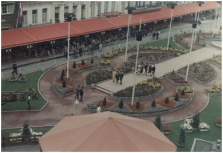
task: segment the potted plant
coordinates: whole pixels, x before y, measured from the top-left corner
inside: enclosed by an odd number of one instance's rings
[[[185,137],[186,139],[185,134],[185,130],[183,129],[181,129],[179,138],[177,142],[177,146],[182,147],[184,147],[185,143]]]

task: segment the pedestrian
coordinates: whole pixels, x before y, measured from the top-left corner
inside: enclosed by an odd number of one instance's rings
[[[137,75],[139,75],[141,70],[141,65],[138,65],[137,71]]]
[[[113,84],[115,81],[117,72],[114,70],[113,69],[112,76]]]
[[[27,103],[28,107],[28,110],[31,110],[30,102],[31,98],[29,93],[28,95],[28,99],[27,97],[28,101]]]
[[[12,71],[13,77],[15,72],[17,76],[18,75],[17,70],[17,64],[15,62],[14,60],[13,64],[12,68],[13,66],[13,73]]]
[[[100,43],[99,46],[99,51],[102,51],[102,43]]]
[[[84,87],[83,87],[79,90],[80,96],[80,102],[83,101],[83,97],[84,91],[83,92]]]
[[[75,98],[75,102],[76,108],[78,108],[79,102],[78,98]]]
[[[144,65],[145,73],[143,73],[147,76],[148,63],[146,63],[145,67]]]
[[[100,113],[101,112],[101,108],[98,104],[97,108],[97,112]]]
[[[79,99],[80,87],[80,85],[78,85],[78,86],[75,90],[75,95],[76,93],[75,98],[78,99]]]
[[[132,68],[132,72],[134,75],[134,71],[135,69],[133,64]]]
[[[154,79],[155,73],[156,68],[155,65],[153,65],[152,70],[152,76]]]
[[[82,48],[80,46],[79,51],[79,55],[81,58],[82,54]]]
[[[147,73],[151,73],[152,69],[152,65],[149,65],[149,72]]]
[[[115,77],[116,79],[116,85],[118,83],[119,79],[119,73],[116,73]]]
[[[141,66],[140,69],[140,75],[144,74],[143,73],[143,66]]]
[[[122,84],[122,80],[124,76],[123,72],[120,72],[119,76],[120,80],[120,86]]]

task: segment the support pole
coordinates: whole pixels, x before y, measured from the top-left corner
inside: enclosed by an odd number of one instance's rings
[[[128,23],[127,36],[126,46],[125,57],[125,63],[127,59],[127,56],[128,44],[129,30],[130,18],[132,14],[129,14]]]
[[[68,48],[67,55],[68,59],[67,60],[67,78],[69,78],[69,57],[70,59],[69,55],[69,51],[70,39],[70,22],[68,22]]]
[[[191,58],[191,54],[193,43],[194,33],[195,29],[193,29],[192,35],[192,39],[190,48],[189,57],[187,68],[185,81],[187,81],[188,77],[189,67]]]
[[[132,98],[131,104],[132,106],[134,102],[135,88],[136,84],[135,86],[136,82],[136,74],[138,62],[138,58],[139,46],[140,41],[138,41],[137,50],[136,61],[135,65],[134,78],[134,83],[133,87]],[[141,19],[143,18],[140,18],[140,24],[139,31],[141,31]]]
[[[169,33],[168,37],[167,50],[167,52],[169,48],[169,44],[170,34],[172,22],[173,9],[171,9],[171,15],[170,22]]]
[[[198,21],[199,17],[200,9],[200,5],[197,13],[197,17],[196,21]],[[198,27],[195,29],[195,32],[194,43],[196,40],[197,31]]]
[[[212,37],[213,39],[215,25],[216,25],[217,14],[218,10],[218,2],[217,5],[216,12],[214,25],[212,29]]]

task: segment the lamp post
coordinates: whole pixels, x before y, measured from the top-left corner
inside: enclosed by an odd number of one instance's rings
[[[185,81],[187,81],[188,77],[189,67],[191,58],[191,54],[193,43],[195,28],[196,30],[197,24],[198,23],[195,19],[192,24],[193,31],[192,34],[191,46],[190,47],[189,58],[187,68]]]
[[[171,15],[170,22],[169,33],[168,37],[167,50],[167,52],[169,48],[169,44],[170,34],[172,22],[173,11],[176,4],[172,4],[171,7]]]
[[[51,41],[52,48],[53,50],[53,45],[55,42],[56,41]]]
[[[214,25],[212,29],[212,37],[213,39],[215,25],[216,25],[217,14],[218,10],[218,2],[217,5],[216,12]]]
[[[70,22],[68,22],[68,40],[67,38],[68,44],[67,57],[67,78],[69,78],[69,58],[70,58],[69,54],[70,40]]]
[[[6,49],[6,51],[8,54],[9,57],[9,52],[11,52],[11,49]]]
[[[32,48],[32,45],[28,45],[27,47],[29,50],[29,62],[30,60],[30,48]]]
[[[200,8],[201,6],[204,2],[199,2],[198,5],[199,6],[198,9],[197,15],[197,19],[194,20],[198,21],[199,19]],[[196,27],[195,31],[195,35],[194,42],[196,41],[197,29]]]
[[[138,62],[138,58],[139,46],[140,41],[142,41],[141,25],[141,19],[143,18],[140,18],[140,22],[139,31],[136,35],[136,39],[138,42],[137,50],[136,61],[135,65],[134,78],[134,83],[133,87],[132,98],[131,105],[133,105],[134,101],[135,90],[136,78],[136,74]]]
[[[129,31],[129,27],[131,16],[132,18],[133,8],[132,7],[128,7],[128,15],[129,13],[128,23],[127,36],[126,47],[125,56],[125,60],[124,60],[126,63],[127,57],[128,43]]]

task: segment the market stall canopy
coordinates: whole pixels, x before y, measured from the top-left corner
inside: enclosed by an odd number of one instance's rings
[[[2,39],[2,49],[19,46],[48,41],[59,39],[67,37],[68,31],[68,23],[67,22],[63,23],[46,25],[31,27],[17,29],[2,31],[1,37]],[[76,21],[71,22],[71,27],[70,36],[76,36],[93,33],[98,32],[125,27],[127,27],[128,19],[128,13],[118,17],[107,18],[103,19],[99,18],[91,19]],[[140,21],[139,20],[142,16],[142,23],[147,23],[171,18],[170,17],[171,8],[164,8],[157,11],[138,14],[133,15],[132,18],[131,26],[138,25]],[[184,5],[176,6],[174,10],[173,17],[177,17],[188,14],[195,13],[198,6],[197,2],[196,3],[188,4]],[[220,6],[217,2],[205,2],[201,7],[201,11],[216,9],[218,4]]]
[[[167,138],[160,132],[152,122],[130,117],[116,113],[110,112],[102,112],[104,113],[99,113],[77,116],[68,116],[64,118],[56,125],[39,139],[39,143],[42,151],[46,152],[50,151],[51,152],[57,151],[64,152],[69,152],[73,151],[78,152],[137,152],[171,152],[176,151],[176,146]]]

